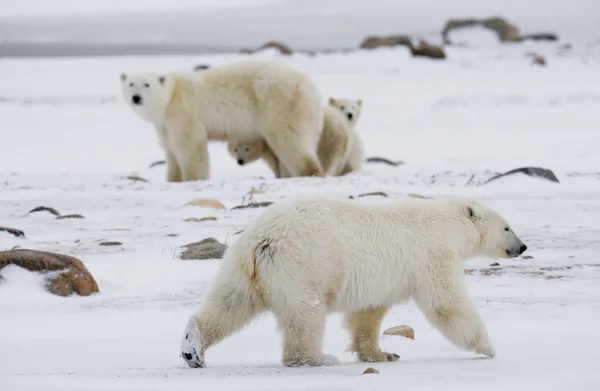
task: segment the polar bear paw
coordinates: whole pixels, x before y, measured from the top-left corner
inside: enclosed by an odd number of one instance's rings
[[[376,354],[362,356],[360,357],[361,361],[366,362],[388,362],[397,361],[400,357],[398,354],[385,352],[381,351],[382,352],[374,353]]]
[[[475,350],[477,353],[482,354],[491,358],[495,357],[496,353],[494,348],[493,346],[488,344],[489,345],[484,345],[477,348]]]
[[[204,368],[206,365],[204,359],[204,350],[201,343],[200,334],[195,318],[190,316],[180,347],[180,355],[186,362],[190,368]]]
[[[340,360],[336,357],[332,355],[328,354],[322,354],[320,359],[304,357],[299,357],[297,356],[290,359],[284,359],[284,365],[291,367],[301,367],[324,366],[332,366],[340,364]]]

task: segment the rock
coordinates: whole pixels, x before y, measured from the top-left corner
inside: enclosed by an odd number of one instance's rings
[[[183,220],[186,222],[196,222],[213,221],[217,221],[217,218],[215,217],[204,217],[199,219],[194,217],[190,217],[192,218],[187,218]]]
[[[79,214],[69,214],[67,215],[61,215],[56,217],[55,219],[60,219],[58,220],[65,219],[84,219],[84,216],[83,216]]]
[[[358,197],[373,196],[378,196],[389,197],[389,195],[387,193],[383,192],[369,192],[371,193],[366,193],[358,195]]]
[[[121,246],[122,244],[121,242],[115,241],[107,241],[99,243],[100,246]]]
[[[165,160],[159,160],[154,162],[149,165],[149,168],[152,168],[159,165],[163,165],[167,163],[166,162]]]
[[[360,49],[372,49],[382,47],[386,47],[403,46],[412,47],[412,43],[410,37],[406,35],[391,35],[389,36],[370,36],[365,39],[360,45]]]
[[[200,65],[196,65],[193,69],[195,71],[200,71],[205,70],[210,68],[210,66],[206,64],[198,64]]]
[[[261,189],[250,188],[252,189],[248,191],[247,195],[264,194],[267,192]]]
[[[240,209],[255,208],[262,207],[266,207],[272,204],[273,204],[273,202],[269,202],[267,201],[265,202],[253,202],[243,205],[239,205],[232,208],[230,209],[233,210]]]
[[[388,335],[403,336],[410,339],[414,340],[414,329],[409,326],[405,325],[401,325],[393,327],[386,329],[383,333],[384,335]]]
[[[47,211],[52,214],[56,216],[59,216],[60,214],[57,210],[51,207],[41,206],[39,206],[29,211],[28,213],[32,213],[42,211]]]
[[[190,202],[185,205],[188,205],[204,207],[211,207],[217,209],[226,209],[226,207],[219,201],[215,199],[209,199],[204,198],[200,199],[197,199]]]
[[[535,33],[531,34],[521,35],[519,40],[522,41],[528,40],[543,41],[556,41],[559,39],[557,35],[553,33]]]
[[[444,27],[442,31],[443,40],[445,44],[452,44],[448,37],[450,31],[462,28],[480,25],[496,32],[500,41],[503,42],[516,42],[520,41],[519,31],[518,31],[517,27],[500,17],[491,17],[493,18],[481,19],[473,19],[449,20]]]
[[[547,64],[545,58],[542,56],[537,55],[533,56],[531,64],[534,65],[546,66]]]
[[[367,368],[363,373],[363,375],[366,374],[379,374],[381,373],[377,370],[371,367]]]
[[[501,265],[497,262],[491,264],[488,266],[493,267],[500,267]]]
[[[26,249],[7,250],[0,252],[0,270],[5,266],[9,264],[13,264],[31,271],[47,273],[61,271],[59,274],[51,273],[47,279],[47,289],[52,293],[61,296],[66,296],[76,293],[82,296],[86,296],[99,291],[97,284],[93,277],[79,259],[70,256],[48,252]]]
[[[424,199],[433,199],[433,197],[425,196],[420,194],[414,193],[410,193],[406,195],[413,198]]]
[[[149,181],[143,178],[136,175],[132,175],[128,176],[125,176],[124,179],[127,179],[136,182],[145,182],[149,183]]]
[[[404,164],[404,162],[400,161],[392,161],[386,158],[378,157],[371,157],[366,159],[366,162],[371,163],[382,163],[394,166],[396,166]]]
[[[524,259],[532,259],[535,257],[528,255],[522,255],[521,258]]]
[[[276,41],[269,41],[252,52],[257,52],[266,49],[273,48],[279,51],[280,54],[285,55],[291,55],[293,52],[290,47],[280,42]]]
[[[420,56],[429,57],[435,59],[442,59],[446,58],[445,52],[442,47],[436,45],[432,45],[423,40],[420,40],[419,46],[415,47],[411,46],[410,49],[413,56]]]
[[[537,167],[523,167],[514,169],[501,174],[495,176],[482,183],[482,185],[486,184],[492,181],[500,178],[518,173],[523,173],[529,176],[542,178],[555,183],[559,183],[559,181],[555,175],[551,170],[543,168]]]
[[[218,241],[217,239],[210,237],[198,242],[187,244],[183,246],[185,249],[179,258],[183,260],[200,259],[218,259],[222,258],[224,253],[228,246]]]
[[[5,232],[9,233],[17,237],[24,237],[25,235],[23,231],[18,229],[0,226],[0,232],[4,231]]]
[[[468,269],[464,269],[464,275],[473,275],[473,271]]]

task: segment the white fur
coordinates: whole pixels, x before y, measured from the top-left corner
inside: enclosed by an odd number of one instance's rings
[[[308,76],[282,63],[275,61],[242,61],[236,63],[212,68],[199,72],[181,72],[164,75],[146,74],[122,75],[122,92],[125,100],[140,117],[156,126],[161,145],[166,153],[168,172],[167,179],[171,181],[207,179],[209,175],[207,142],[213,140],[227,140],[249,141],[264,139],[290,173],[295,176],[324,175],[315,152],[323,124],[323,110],[319,90]],[[141,97],[137,104],[132,100],[136,97]]]
[[[333,362],[321,350],[326,313],[343,310],[352,334],[352,348],[362,361],[395,361],[398,355],[381,351],[378,342],[380,323],[391,306],[413,299],[430,322],[456,346],[493,357],[495,353],[484,324],[468,296],[464,276],[463,262],[474,256],[505,258],[518,256],[527,248],[497,212],[479,203],[461,200],[411,200],[372,205],[355,201],[320,197],[302,197],[277,203],[261,214],[226,252],[219,271],[201,310],[191,318],[182,347],[182,354],[191,367],[204,366],[204,353],[207,348],[240,329],[256,316],[268,310],[273,312],[284,335],[283,361],[287,365],[323,365]],[[198,338],[195,351],[191,351],[189,337],[194,335]]]

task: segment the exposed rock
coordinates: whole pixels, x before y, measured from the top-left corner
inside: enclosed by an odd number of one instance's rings
[[[529,34],[521,35],[519,40],[522,41],[528,40],[545,41],[557,41],[559,38],[556,34],[552,33],[532,33],[534,34]]]
[[[501,174],[495,176],[482,183],[483,185],[500,178],[518,173],[523,173],[529,176],[542,178],[552,182],[559,183],[559,181],[555,175],[551,170],[543,168],[537,167],[523,167],[514,169]]]
[[[128,176],[125,176],[124,179],[127,179],[136,182],[145,182],[149,183],[149,181],[143,178],[136,175],[132,175]]]
[[[285,55],[290,55],[293,53],[292,49],[288,46],[280,42],[276,41],[269,41],[253,51],[248,50],[246,51],[250,54],[263,50],[271,48],[278,50],[280,54]]]
[[[115,241],[107,241],[99,243],[100,246],[121,246],[122,244],[121,242]]]
[[[166,164],[166,161],[164,160],[159,160],[154,162],[149,165],[149,168],[153,168],[153,167]]]
[[[546,66],[547,64],[545,59],[543,56],[535,55],[532,59],[532,63],[530,64],[535,65]]]
[[[41,206],[39,206],[29,211],[28,213],[32,213],[42,211],[47,211],[52,214],[56,216],[59,216],[60,214],[57,210],[51,207]]]
[[[378,157],[371,157],[366,159],[366,162],[371,163],[382,163],[394,166],[398,166],[404,164],[404,162],[402,161],[392,161],[386,158]]]
[[[500,267],[501,265],[497,262],[491,264],[488,266],[493,267]]]
[[[473,271],[468,269],[464,269],[464,275],[473,275]]]
[[[405,46],[412,47],[412,43],[410,37],[406,35],[392,35],[388,36],[370,36],[365,39],[360,45],[360,49],[372,49],[382,47]]]
[[[264,201],[266,202],[253,202],[243,205],[239,205],[232,208],[231,209],[231,210],[240,209],[254,208],[265,207],[269,206],[274,203],[272,202]]]
[[[205,70],[210,68],[210,65],[204,64],[198,64],[200,65],[196,65],[193,69],[195,71],[200,71]]]
[[[217,209],[226,209],[226,207],[219,201],[215,199],[214,199],[200,198],[202,199],[197,199],[190,202],[185,205],[188,205],[204,207],[211,207]]]
[[[405,325],[400,325],[398,326],[392,327],[385,330],[382,334],[386,335],[403,336],[410,339],[414,340],[414,330],[412,327]]]
[[[442,59],[446,58],[445,52],[442,47],[436,45],[432,45],[421,39],[418,47],[411,46],[410,49],[413,56],[421,56],[428,57],[436,59]]]
[[[192,218],[187,218],[183,220],[186,222],[196,222],[213,221],[217,221],[217,218],[215,217],[206,217],[200,218],[190,217]]]
[[[521,258],[524,259],[532,259],[535,257],[528,255],[522,255]]]
[[[475,26],[479,25],[494,31],[497,33],[498,37],[501,42],[516,42],[520,41],[519,32],[516,26],[504,19],[499,17],[491,17],[493,18],[481,19],[473,19],[451,20],[448,21],[442,31],[443,40],[445,44],[452,44],[448,37],[450,31],[462,28]]]
[[[358,197],[373,196],[378,196],[389,197],[389,195],[387,193],[383,192],[369,192],[371,193],[366,193],[358,195]]]
[[[366,374],[379,374],[381,373],[377,370],[371,367],[367,368],[363,373],[363,375]]]
[[[217,239],[210,237],[197,242],[184,245],[184,251],[179,258],[183,260],[200,259],[218,259],[222,258],[224,253],[228,246],[218,241]]]
[[[67,215],[61,215],[56,217],[55,219],[60,219],[58,220],[65,219],[84,219],[84,216],[83,216],[79,214],[69,214]]]
[[[410,193],[406,195],[413,198],[426,199],[433,199],[433,197],[431,197],[415,193]]]
[[[97,284],[93,277],[79,259],[70,256],[48,252],[25,249],[17,249],[0,252],[0,270],[5,266],[9,264],[13,264],[31,271],[40,272],[46,272],[61,271],[59,274],[51,273],[47,279],[47,289],[52,293],[61,296],[66,296],[76,293],[83,296],[87,296],[91,294],[99,291]]]
[[[0,226],[0,232],[4,231],[5,232],[9,233],[17,237],[24,237],[25,235],[23,231],[18,229]]]

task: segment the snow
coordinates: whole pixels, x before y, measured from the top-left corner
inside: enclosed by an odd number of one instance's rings
[[[2,270],[0,289],[0,390],[375,390],[397,388],[412,390],[596,390],[599,383],[600,338],[596,329],[600,318],[600,211],[598,55],[583,40],[563,54],[558,43],[449,48],[446,62],[411,58],[405,48],[328,55],[279,57],[267,52],[257,56],[289,62],[313,76],[325,95],[364,99],[364,109],[358,127],[368,154],[406,162],[398,167],[367,163],[361,172],[338,178],[297,178],[276,180],[262,162],[239,168],[221,143],[211,143],[211,180],[187,183],[165,183],[165,166],[147,167],[163,157],[152,129],[135,116],[119,97],[119,72],[188,69],[199,63],[216,65],[247,58],[235,55],[45,59],[3,59],[0,63],[0,207],[1,225],[22,229],[27,237],[19,239],[0,231],[0,249],[20,247],[64,253],[80,258],[97,280],[101,293],[86,297],[57,297],[44,292],[42,277],[10,265]],[[178,259],[181,245],[212,236],[227,244],[264,209],[230,210],[247,199],[251,188],[265,191],[253,196],[256,201],[273,201],[305,193],[355,198],[357,202],[386,202],[383,196],[355,197],[362,193],[384,191],[392,198],[407,198],[410,192],[438,198],[469,197],[488,204],[503,213],[529,248],[532,259],[502,260],[500,269],[488,267],[496,260],[475,259],[467,263],[469,292],[488,327],[498,356],[488,359],[457,349],[432,328],[413,304],[395,307],[386,317],[382,329],[405,323],[415,329],[416,340],[382,335],[381,347],[402,357],[394,363],[360,363],[346,351],[349,339],[338,313],[328,319],[324,351],[338,357],[343,365],[318,368],[285,368],[281,363],[281,340],[270,314],[206,352],[207,368],[192,370],[178,357],[180,340],[188,318],[198,307],[219,265],[219,260],[183,261]],[[519,175],[478,186],[472,185],[499,173],[525,164],[552,168],[561,182],[557,184]],[[39,205],[52,206],[63,214],[81,213],[86,219],[58,220],[46,212],[26,213]],[[197,198],[216,198],[228,207],[226,211],[184,205]],[[524,54],[534,51],[547,57],[548,67],[535,67]],[[217,217],[217,221],[185,222],[186,217]],[[150,182],[134,182],[122,177],[136,173]],[[100,241],[121,241],[124,246],[100,247]],[[367,367],[375,367],[381,374],[360,376]]]

